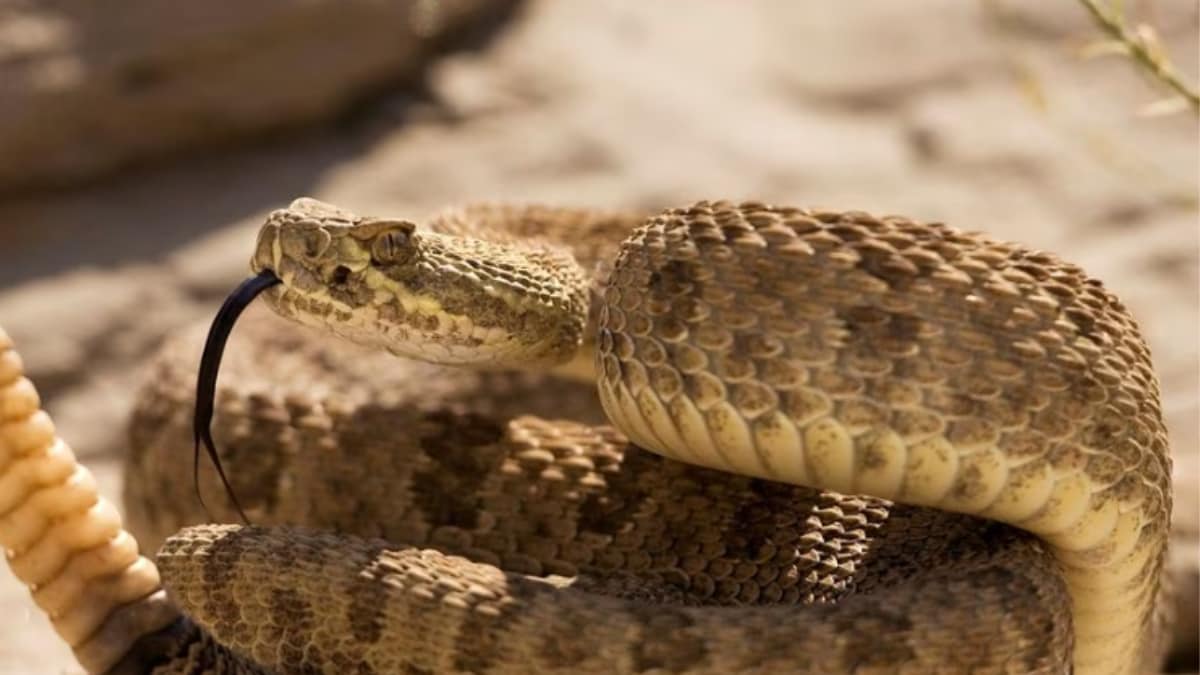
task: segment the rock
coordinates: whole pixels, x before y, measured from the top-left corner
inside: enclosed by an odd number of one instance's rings
[[[326,120],[345,112],[354,103],[389,86],[417,79],[434,53],[471,28],[488,23],[516,4],[514,0],[405,0],[385,3],[366,0],[263,1],[250,3],[162,3],[134,0],[99,4],[77,1],[46,4],[23,0],[5,0],[0,3],[0,192],[70,183],[148,159]]]

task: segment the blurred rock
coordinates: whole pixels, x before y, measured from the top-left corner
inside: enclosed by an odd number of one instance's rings
[[[74,182],[147,159],[330,119],[367,96],[395,84],[417,80],[432,55],[458,37],[495,20],[516,4],[515,0],[342,0],[170,3],[131,0],[115,3],[72,1],[41,3],[30,0],[0,0],[0,192]]]

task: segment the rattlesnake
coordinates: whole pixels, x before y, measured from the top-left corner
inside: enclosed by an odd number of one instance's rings
[[[1164,648],[1159,583],[1171,504],[1168,453],[1148,351],[1127,311],[1100,283],[1051,255],[904,218],[719,202],[672,210],[646,220],[621,214],[519,207],[473,207],[450,212],[421,227],[400,220],[363,218],[310,199],[271,215],[251,261],[284,281],[264,296],[275,312],[367,345],[430,361],[481,366],[483,370],[437,369],[305,335],[261,317],[250,317],[239,333],[255,347],[228,363],[239,386],[221,396],[215,431],[236,490],[256,520],[324,529],[196,526],[169,537],[157,559],[182,618],[154,591],[157,579],[138,562],[141,585],[110,600],[104,613],[66,632],[93,669],[161,667],[158,672],[1064,672],[1132,672],[1151,669]],[[196,341],[170,345],[135,415],[127,506],[146,543],[198,518],[192,501],[179,497]],[[0,412],[19,421],[1,429],[0,481],[29,482],[10,459],[59,448],[18,365],[0,370]],[[593,364],[603,409],[618,429],[527,415],[592,414],[584,384],[550,381],[549,370],[577,378]],[[4,539],[21,571],[37,538]],[[61,624],[88,602],[57,607]],[[512,366],[541,372],[517,375],[489,371]],[[104,535],[122,540],[111,516]]]

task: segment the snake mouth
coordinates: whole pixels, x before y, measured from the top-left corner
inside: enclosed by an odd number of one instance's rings
[[[249,525],[249,521],[228,480],[221,464],[211,433],[211,425],[214,412],[216,383],[225,346],[235,323],[245,308],[257,297],[265,291],[281,283],[280,279],[271,269],[263,268],[254,276],[241,283],[226,299],[214,319],[207,337],[201,359],[197,381],[193,428],[194,443],[193,474],[194,490],[207,515],[208,511],[200,491],[199,482],[199,465],[200,447],[202,443],[230,499],[242,520]]]

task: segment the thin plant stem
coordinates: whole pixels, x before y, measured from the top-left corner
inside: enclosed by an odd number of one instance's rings
[[[1147,40],[1128,27],[1115,7],[1103,8],[1097,0],[1080,0],[1081,4],[1088,10],[1100,28],[1115,40],[1122,44],[1131,60],[1147,71],[1161,83],[1175,92],[1187,102],[1196,114],[1200,115],[1200,95],[1194,87],[1185,82],[1166,57],[1153,51]]]

